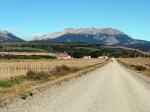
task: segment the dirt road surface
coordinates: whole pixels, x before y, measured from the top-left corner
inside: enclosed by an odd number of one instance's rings
[[[111,62],[103,67],[91,72],[86,75],[76,79],[73,79],[68,82],[63,82],[61,86],[58,87],[56,86],[49,88],[44,91],[37,94],[25,100],[20,100],[13,103],[2,108],[0,108],[0,112],[150,112],[150,79],[137,73],[133,71],[123,67],[120,65],[114,60],[115,61]]]

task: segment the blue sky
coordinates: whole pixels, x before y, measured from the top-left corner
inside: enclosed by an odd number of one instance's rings
[[[8,30],[21,37],[27,40],[31,39],[33,35],[34,36],[41,34],[50,33],[59,31],[63,31],[66,28],[83,28],[92,27],[101,28],[105,28],[109,27],[118,29],[126,33],[132,37],[138,39],[150,40],[150,0],[0,0],[0,29]]]

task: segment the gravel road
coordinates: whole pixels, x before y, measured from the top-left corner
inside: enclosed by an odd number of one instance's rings
[[[73,79],[68,82],[63,82],[59,87],[55,86],[51,88],[47,88],[46,90],[26,99],[27,100],[19,100],[12,104],[7,105],[6,107],[0,108],[0,112],[150,112],[150,79],[121,66],[114,60],[115,61],[111,62],[103,67],[91,72],[86,75],[76,79]]]

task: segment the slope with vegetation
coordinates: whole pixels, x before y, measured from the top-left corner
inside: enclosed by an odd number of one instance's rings
[[[103,46],[95,44],[89,44],[91,45],[84,43],[50,43],[32,42],[24,42],[20,43],[15,42],[17,43],[4,43],[0,44],[0,51],[3,52],[38,52],[56,53],[61,52],[66,52],[70,55],[75,58],[82,58],[84,56],[90,56],[95,58],[99,56],[106,55],[110,56],[111,57],[146,57],[150,56],[150,54],[139,50],[129,48],[118,46]]]

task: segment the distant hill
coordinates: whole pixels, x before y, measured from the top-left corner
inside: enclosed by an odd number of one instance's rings
[[[62,32],[58,32],[50,34],[45,34],[41,36],[36,37],[33,39],[34,41],[51,42],[84,42],[88,44],[92,44],[109,45],[130,45],[137,44],[141,43],[141,44],[145,43],[149,43],[147,41],[139,40],[134,39],[129,36],[126,34],[116,29],[110,28],[97,29],[95,28],[82,28],[78,29],[68,28],[70,29],[66,29]]]
[[[144,51],[149,51],[150,53],[150,42],[148,43],[140,43],[131,45],[123,46],[126,47],[137,49]]]
[[[7,31],[0,30],[0,42],[20,42],[24,41],[24,40],[18,37],[11,33]]]
[[[138,56],[146,57],[150,57],[150,52],[143,52],[143,51],[131,48],[124,47],[120,46],[105,46],[94,44],[76,43],[54,43],[36,42],[3,42],[1,43],[0,44],[0,52],[16,52],[14,53],[19,52],[19,54],[22,52],[28,52],[33,53],[34,52],[41,53],[45,52],[48,53],[60,53],[65,52],[72,56],[73,57],[77,57],[90,56],[95,57],[105,55],[107,55],[111,57],[140,57]],[[18,58],[15,56],[11,56],[11,58],[9,54],[7,58],[7,55],[2,55],[1,58],[1,59],[6,58],[10,59],[14,59]],[[20,56],[21,59],[26,58],[21,56]],[[37,59],[37,57],[34,58]],[[3,54],[5,53],[1,53]]]

